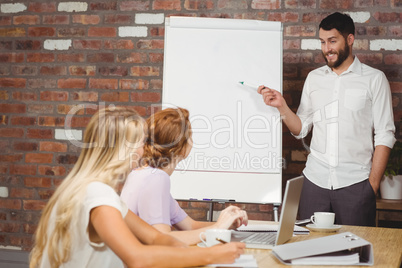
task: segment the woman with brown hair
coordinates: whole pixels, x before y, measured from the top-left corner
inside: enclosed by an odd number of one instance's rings
[[[246,212],[235,206],[230,206],[221,212],[217,222],[206,222],[193,220],[179,205],[177,201],[171,196],[170,189],[170,177],[178,163],[188,156],[192,147],[192,133],[188,110],[181,108],[174,109],[169,108],[157,112],[147,119],[148,129],[148,137],[145,143],[143,157],[141,160],[141,167],[132,171],[129,175],[123,188],[121,195],[121,199],[126,202],[130,210],[131,210],[145,221],[160,231],[166,233],[170,234],[189,245],[195,244],[200,241],[199,234],[207,229],[223,229],[236,228],[248,221]],[[177,231],[171,231],[173,226]]]

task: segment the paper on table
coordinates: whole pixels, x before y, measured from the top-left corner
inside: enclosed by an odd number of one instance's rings
[[[207,265],[210,267],[243,267],[258,268],[258,265],[256,260],[253,255],[247,254],[243,254],[237,259],[236,259],[235,263],[231,264],[215,264]]]

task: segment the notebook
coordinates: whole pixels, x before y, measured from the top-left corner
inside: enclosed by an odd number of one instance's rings
[[[304,233],[308,234],[309,230],[295,225],[299,203],[304,177],[300,176],[287,181],[280,218],[279,225],[272,225],[272,230],[264,228],[258,225],[254,226],[249,226],[245,228],[239,228],[235,231],[232,231],[231,241],[238,241],[246,243],[246,248],[254,248],[271,249],[276,245],[280,245],[286,243],[292,236],[294,232],[299,233]]]

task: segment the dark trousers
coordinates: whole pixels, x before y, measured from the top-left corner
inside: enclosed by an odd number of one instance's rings
[[[306,219],[311,217],[316,212],[335,212],[335,224],[346,225],[369,226],[375,226],[376,210],[376,197],[368,179],[350,186],[334,190],[325,189],[318,186],[311,182],[305,177],[299,207],[299,219]]]

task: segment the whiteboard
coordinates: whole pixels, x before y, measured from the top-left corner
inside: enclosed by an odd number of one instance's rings
[[[250,203],[281,203],[282,167],[282,124],[277,109],[265,105],[256,88],[240,85],[239,80],[257,86],[262,84],[276,89],[282,92],[282,24],[278,22],[247,20],[179,17],[169,17],[165,23],[165,38],[162,103],[163,108],[174,107],[182,107],[189,110],[193,133],[193,148],[189,156],[179,164],[171,177],[171,192],[175,199],[224,199]]]

